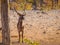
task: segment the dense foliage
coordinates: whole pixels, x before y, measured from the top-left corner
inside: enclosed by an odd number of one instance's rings
[[[14,6],[17,10],[23,10],[24,8],[28,10],[35,9],[39,9],[40,10],[41,9],[46,10],[44,9],[48,10],[55,9],[59,9],[60,7],[60,0],[13,0],[9,3],[10,5],[9,4],[10,8],[12,8],[13,10]],[[0,1],[1,3],[1,0]]]

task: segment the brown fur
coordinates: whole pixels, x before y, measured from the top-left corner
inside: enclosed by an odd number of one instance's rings
[[[19,15],[19,17],[17,25],[18,32],[19,38],[19,43],[20,41],[21,34],[20,34],[22,31],[22,44],[23,42],[23,30],[24,28],[22,24],[24,19],[24,15],[17,12],[15,8],[15,13],[16,11],[17,15]]]

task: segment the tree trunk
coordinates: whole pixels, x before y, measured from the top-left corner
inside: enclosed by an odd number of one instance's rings
[[[1,0],[1,16],[2,28],[2,41],[3,45],[10,45],[10,32],[9,28],[8,15],[8,0]]]

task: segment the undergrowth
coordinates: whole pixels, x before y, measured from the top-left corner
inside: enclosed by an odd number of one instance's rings
[[[24,39],[24,43],[28,44],[29,45],[40,45],[40,43],[36,41],[32,41],[28,39]]]

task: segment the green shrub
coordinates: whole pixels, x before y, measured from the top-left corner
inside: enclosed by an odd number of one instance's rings
[[[24,42],[30,45],[39,45],[39,43],[35,41],[31,42],[33,41],[26,39],[24,39]]]

